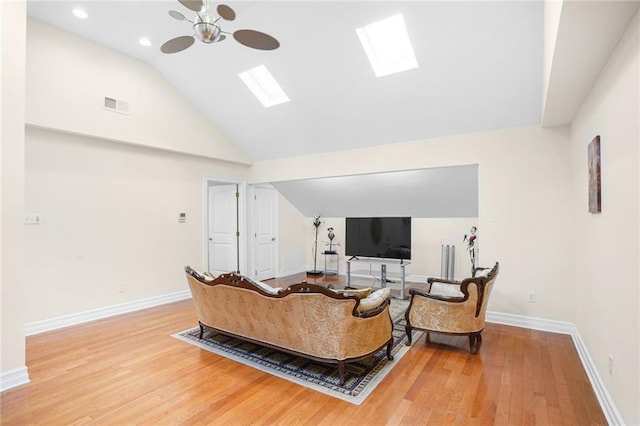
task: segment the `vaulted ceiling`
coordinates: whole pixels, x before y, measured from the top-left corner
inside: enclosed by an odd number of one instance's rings
[[[354,2],[229,2],[238,15],[234,22],[223,22],[223,30],[232,32],[242,28],[258,29],[280,40],[281,47],[273,51],[260,51],[243,46],[230,37],[220,43],[206,45],[198,41],[186,51],[168,55],[160,52],[161,43],[176,36],[192,34],[191,24],[171,18],[167,12],[174,9],[190,17],[194,14],[176,1],[30,1],[28,5],[28,15],[148,62],[207,116],[211,122],[255,161],[317,153],[501,128],[540,124],[542,119],[543,51],[543,6],[541,1],[407,2],[392,1]],[[419,68],[377,79],[356,36],[356,28],[402,12],[419,66]],[[264,108],[240,80],[238,73],[265,64],[289,96],[291,102]],[[70,13],[79,4],[87,11],[89,19],[79,20]],[[141,36],[149,37],[153,46],[145,48],[137,42]]]

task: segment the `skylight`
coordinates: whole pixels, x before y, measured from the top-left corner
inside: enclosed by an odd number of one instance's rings
[[[355,29],[377,77],[383,76],[419,67],[418,66],[408,34],[401,14]]]
[[[260,65],[260,66],[239,74],[239,76],[242,80],[264,106],[268,107],[282,103],[290,100],[271,74],[264,65]]]

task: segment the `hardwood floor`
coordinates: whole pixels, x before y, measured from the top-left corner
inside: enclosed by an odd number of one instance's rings
[[[606,421],[589,383],[570,336],[492,324],[486,325],[482,346],[476,356],[468,353],[468,339],[433,335],[431,344],[426,346],[422,336],[362,405],[358,406],[326,396],[179,341],[169,335],[197,325],[193,302],[186,300],[166,305],[33,336],[27,337],[27,361],[31,383],[2,393],[0,421],[4,425],[121,424],[210,424],[409,425],[413,424],[512,425],[605,425]],[[284,285],[301,277],[292,277],[273,284]]]

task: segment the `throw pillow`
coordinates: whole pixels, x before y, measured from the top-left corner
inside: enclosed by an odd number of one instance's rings
[[[491,269],[489,268],[485,268],[487,269],[484,269],[477,271],[475,276],[478,277],[487,277],[491,271]]]
[[[210,282],[214,280],[214,277],[210,274],[207,272],[203,272],[205,273],[200,272],[195,269],[191,268],[193,269],[194,273],[199,280],[205,282]]]
[[[279,294],[277,293],[283,289],[280,288],[274,288],[262,282],[258,281],[256,281],[247,277],[245,277],[248,281],[252,283],[264,291],[269,294],[274,295]]]
[[[368,287],[367,288],[355,289],[334,289],[335,292],[338,293],[345,295],[345,296],[354,295],[362,299],[368,297],[371,293],[371,289],[372,288]]]
[[[361,299],[358,308],[357,307],[358,312],[363,312],[372,310],[378,307],[385,301],[390,297],[390,287],[379,289],[372,293],[368,297]]]
[[[465,295],[459,290],[460,286],[455,284],[451,284],[435,282],[431,284],[430,294],[447,297],[462,297]]]

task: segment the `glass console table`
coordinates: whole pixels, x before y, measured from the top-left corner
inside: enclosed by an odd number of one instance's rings
[[[386,265],[400,265],[400,282],[401,286],[399,299],[405,299],[405,279],[406,275],[405,270],[406,265],[410,264],[411,262],[407,260],[368,258],[358,258],[354,257],[346,261],[346,286],[350,288],[351,276],[351,263],[359,263],[380,264],[381,276],[381,287],[384,288],[387,286],[386,271]]]

